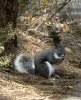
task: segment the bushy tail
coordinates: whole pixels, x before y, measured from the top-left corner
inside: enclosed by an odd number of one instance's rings
[[[23,73],[27,73],[34,74],[35,72],[34,60],[35,59],[31,57],[24,54],[19,54],[16,58],[14,62],[15,68],[18,72]]]

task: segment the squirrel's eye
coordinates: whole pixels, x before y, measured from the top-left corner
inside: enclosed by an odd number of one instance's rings
[[[59,49],[60,52],[63,50]]]

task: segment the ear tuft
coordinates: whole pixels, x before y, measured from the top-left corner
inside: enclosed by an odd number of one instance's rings
[[[53,38],[52,36],[53,40],[53,41],[55,45],[60,44],[61,38],[60,40],[60,36],[58,34],[60,33],[53,32]]]

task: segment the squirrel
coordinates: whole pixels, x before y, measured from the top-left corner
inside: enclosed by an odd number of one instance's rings
[[[56,65],[61,63],[65,57],[66,54],[65,51],[64,47],[60,44],[60,41],[59,36],[55,35],[57,36],[54,36],[53,40],[55,45],[49,49],[46,49],[38,51],[38,53],[34,56],[36,57],[31,57],[27,55],[23,54],[19,54],[16,58],[14,62],[15,68],[18,72],[22,73],[26,73],[29,74],[27,73],[39,75],[47,79],[51,78],[49,77],[55,74]]]

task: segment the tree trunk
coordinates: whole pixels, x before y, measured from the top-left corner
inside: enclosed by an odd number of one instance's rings
[[[17,14],[18,14],[18,0],[0,0],[0,29],[1,27],[6,27],[8,25],[9,22],[12,25],[12,28],[16,28],[16,19],[17,19]],[[14,46],[17,47],[17,37],[15,33],[14,38],[9,39],[4,45],[5,48],[5,51],[7,51],[6,48],[8,48],[8,50],[11,50],[13,47],[12,46]],[[6,33],[0,31],[0,34],[3,34],[4,35],[4,34],[7,34],[8,32],[5,32]],[[4,33],[4,34],[3,33]]]
[[[8,25],[8,23],[13,23],[13,28],[17,27],[16,26],[16,20],[18,12],[18,0],[0,0],[0,27],[4,27]]]

